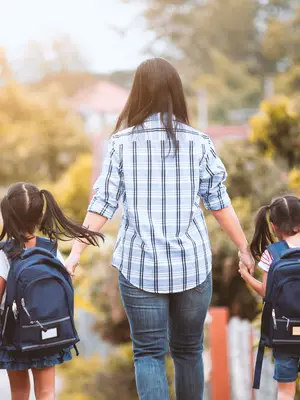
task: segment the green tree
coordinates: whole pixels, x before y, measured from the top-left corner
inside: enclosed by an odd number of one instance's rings
[[[263,85],[265,78],[289,75],[290,84],[287,86],[283,84],[279,86],[284,94],[291,90],[295,93],[296,88],[292,84],[298,80],[297,68],[300,57],[299,33],[300,27],[300,3],[293,0],[270,0],[266,1],[256,0],[207,0],[203,1],[193,0],[143,0],[147,7],[144,14],[150,28],[156,35],[157,40],[153,42],[153,52],[170,58],[179,69],[183,77],[187,92],[194,94],[199,89],[199,85],[207,89],[211,108],[211,120],[228,121],[228,114],[230,109],[243,108],[256,108],[263,95]],[[136,0],[126,0],[132,2]]]
[[[77,46],[70,36],[64,35],[47,42],[33,41],[29,42],[26,49],[22,67],[23,73],[25,75],[32,81],[37,81],[53,75],[66,73],[69,72],[75,72],[80,73],[87,71],[87,64],[85,59],[79,50]]]
[[[78,156],[75,163],[71,165],[57,181],[49,187],[58,201],[59,203],[70,217],[79,222],[83,221],[86,213],[91,193],[91,187],[92,155],[84,153]]]
[[[249,58],[249,53],[255,57],[254,53],[255,49],[253,43],[256,39],[255,17],[257,12],[257,6],[255,2],[251,0],[230,0],[225,2],[221,0],[211,0],[200,2],[195,0],[190,1],[180,0],[175,1],[167,0],[147,0],[148,7],[145,12],[145,16],[149,23],[149,28],[155,31],[157,38],[165,40],[172,45],[168,50],[171,52],[170,56],[174,56],[174,50],[179,51],[179,55],[185,58],[197,68],[201,72],[208,73],[212,71],[214,67],[214,62],[211,56],[211,50],[216,50],[228,57],[234,62],[239,62]]]
[[[287,57],[293,58],[292,53],[296,51],[298,55],[300,51],[297,45],[285,46],[292,38],[296,45],[299,39],[297,32],[299,28],[299,2],[292,0],[270,0],[266,1],[254,0],[230,0],[225,2],[221,0],[209,0],[200,2],[196,0],[187,1],[183,0],[145,0],[149,7],[144,12],[150,28],[157,34],[157,38],[165,40],[172,45],[168,48],[172,55],[183,56],[199,70],[206,73],[212,71],[215,65],[211,57],[211,52],[216,50],[222,53],[234,63],[246,61],[251,72],[265,76],[277,71],[281,61]],[[286,32],[287,36],[281,35]]]
[[[289,175],[289,186],[293,192],[294,191],[299,197],[300,195],[300,168],[296,168],[292,170],[291,171]]]
[[[300,93],[300,65],[295,64],[297,65],[292,66],[289,70],[284,73],[278,75],[275,81],[276,89],[277,92],[282,94],[283,93],[290,96]]]
[[[37,182],[44,180],[56,181],[72,162],[76,160],[77,155],[89,150],[89,141],[83,132],[81,120],[70,111],[58,87],[52,86],[38,92],[34,92],[15,81],[11,81],[0,89],[0,132],[1,148],[0,161],[1,165],[0,176],[0,181],[2,185],[18,180],[23,180]]]
[[[220,154],[225,164],[227,170],[228,176],[226,183],[231,198],[236,199],[243,198],[250,202],[251,208],[251,213],[257,211],[263,205],[270,203],[272,197],[280,195],[287,191],[287,175],[280,165],[271,159],[262,156],[256,147],[248,141],[241,141],[237,143],[232,141],[225,144],[221,149]],[[254,221],[251,221],[251,227]]]
[[[293,100],[286,97],[277,97],[273,99],[265,101],[261,104],[260,113],[251,119],[251,141],[256,144],[263,154],[275,159],[277,161],[284,161],[287,165],[289,169],[296,167],[300,164],[300,111],[297,99]]]
[[[209,95],[208,98],[209,103],[210,119],[214,121],[226,121],[230,120],[230,111],[238,109],[243,105],[245,107],[255,108],[261,96],[261,89],[259,80],[254,76],[249,74],[246,63],[234,63],[223,54],[217,51],[212,51],[211,56],[214,63],[214,69],[209,73],[200,75],[193,83],[193,88],[204,88]]]

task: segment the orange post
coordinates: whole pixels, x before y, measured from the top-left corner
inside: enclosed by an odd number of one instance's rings
[[[227,325],[228,323],[228,312],[227,308],[217,307],[210,309],[211,321],[209,330],[210,334],[210,347],[212,367],[211,372],[211,400],[231,400],[230,385],[230,377],[228,353]]]

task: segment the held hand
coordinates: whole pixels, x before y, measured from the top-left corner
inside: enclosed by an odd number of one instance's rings
[[[80,256],[79,254],[75,254],[71,253],[65,262],[65,266],[68,272],[72,278],[73,278],[75,274],[75,270],[78,265],[80,260]]]
[[[240,250],[239,253],[239,258],[241,263],[248,269],[249,273],[253,276],[254,273],[255,261],[249,249],[245,249],[247,250]]]
[[[238,271],[243,279],[245,280],[245,277],[250,274],[249,273],[248,269],[244,264],[241,260],[239,263],[239,269]]]

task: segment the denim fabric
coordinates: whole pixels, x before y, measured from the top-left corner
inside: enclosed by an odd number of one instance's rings
[[[274,352],[275,363],[274,374],[274,379],[279,382],[295,382],[298,376],[300,356],[294,356],[286,354],[279,354],[278,352]]]
[[[212,289],[211,273],[202,284],[193,289],[178,293],[168,294],[157,294],[144,291],[135,287],[120,273],[119,282],[122,301],[130,324],[131,336],[133,346],[137,389],[140,400],[169,400],[168,385],[165,369],[165,357],[169,349],[174,362],[175,370],[176,400],[203,400],[204,375],[202,355],[203,349],[203,336],[204,322],[211,299]]]

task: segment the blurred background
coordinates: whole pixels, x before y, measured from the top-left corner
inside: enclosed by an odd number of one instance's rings
[[[176,66],[183,80],[193,126],[210,134],[228,170],[228,189],[245,231],[250,239],[253,229],[253,218],[259,207],[270,202],[272,198],[287,192],[300,194],[300,4],[297,0],[44,0],[0,0],[0,198],[9,185],[18,181],[29,181],[51,190],[66,212],[79,222],[83,220],[92,191],[92,185],[100,172],[107,141],[130,90],[135,68],[146,58],[156,56],[167,58]],[[99,249],[89,249],[84,255],[80,275],[76,280],[76,317],[81,340],[81,356],[58,369],[59,398],[63,400],[137,400],[128,325],[119,297],[116,272],[110,267],[113,248],[120,221],[120,213],[105,227],[106,243]],[[205,358],[206,399],[217,400],[275,399],[275,389],[272,379],[272,360],[267,356],[261,392],[255,395],[250,388],[261,304],[259,299],[248,289],[237,274],[237,253],[211,217],[207,216],[214,257],[214,287],[213,306],[207,320]],[[0,375],[1,399],[9,399],[8,383],[3,370]],[[174,399],[172,362],[168,360],[168,373],[170,384],[170,398]],[[63,244],[61,250],[67,255],[71,244]]]

